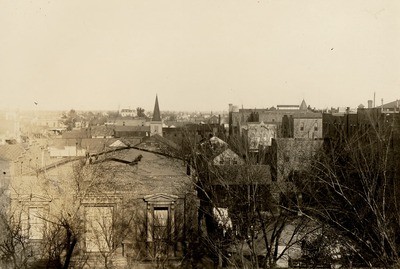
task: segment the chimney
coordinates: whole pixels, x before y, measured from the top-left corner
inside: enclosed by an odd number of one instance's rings
[[[368,100],[368,108],[372,108],[373,102],[373,100]]]

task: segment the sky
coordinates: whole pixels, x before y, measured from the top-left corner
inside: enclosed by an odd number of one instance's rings
[[[161,110],[190,111],[227,111],[229,103],[247,108],[265,108],[282,104],[299,105],[303,98],[311,107],[322,108],[356,106],[376,97],[376,105],[400,99],[400,1],[340,0],[331,1],[315,0],[123,0],[116,1],[83,0],[36,0],[28,1],[0,0],[0,109],[81,110],[112,110],[141,107],[152,111],[157,93]]]

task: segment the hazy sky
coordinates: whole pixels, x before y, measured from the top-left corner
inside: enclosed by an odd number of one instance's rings
[[[303,98],[313,107],[323,108],[328,107],[366,105],[376,91],[377,105],[383,97],[385,103],[400,98],[400,1],[339,0],[194,0],[140,0],[112,1],[86,0],[30,1],[0,0],[0,108],[33,109],[38,101],[37,109],[116,109],[124,107],[153,109],[155,96],[157,92],[161,110],[227,110],[228,103],[251,108],[262,108],[285,104],[299,104]]]

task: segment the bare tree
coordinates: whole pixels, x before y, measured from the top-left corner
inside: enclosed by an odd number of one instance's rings
[[[293,184],[289,182],[272,182],[268,163],[269,157],[260,152],[256,154],[248,151],[246,141],[241,140],[231,141],[231,146],[238,154],[227,158],[228,162],[214,158],[229,147],[226,143],[219,143],[215,144],[209,140],[204,140],[199,147],[193,146],[191,166],[196,172],[195,176],[200,200],[199,219],[199,226],[205,228],[199,232],[207,249],[213,250],[207,254],[214,260],[214,266],[225,266],[229,264],[241,268],[271,268],[276,266],[278,262],[286,259],[289,252],[300,248],[301,241],[306,235],[316,232],[318,225],[308,217],[300,214],[298,196]]]
[[[311,170],[298,176],[295,184],[303,191],[304,209],[305,213],[316,218],[334,230],[337,234],[346,239],[345,245],[349,246],[353,249],[356,259],[364,266],[380,266],[389,267],[399,262],[399,236],[400,228],[398,174],[399,163],[398,152],[399,127],[398,114],[389,115],[381,114],[376,118],[372,118],[365,124],[361,124],[358,129],[350,133],[343,128],[337,129],[337,137],[326,141],[323,149],[315,161]]]

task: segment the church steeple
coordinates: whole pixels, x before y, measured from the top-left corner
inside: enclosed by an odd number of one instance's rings
[[[158,97],[156,94],[155,104],[153,114],[152,121],[161,121],[161,119],[159,107],[158,101]]]
[[[150,123],[150,136],[157,135],[163,136],[163,132],[162,130],[163,126],[158,102],[158,96],[156,95],[155,103],[152,120]]]

